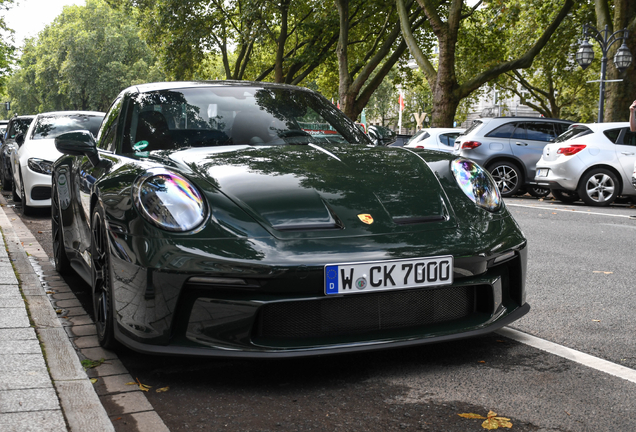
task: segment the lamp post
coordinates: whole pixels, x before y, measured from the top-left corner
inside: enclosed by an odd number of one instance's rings
[[[630,66],[632,61],[632,55],[625,42],[628,36],[628,32],[626,28],[615,32],[609,36],[609,30],[607,24],[601,33],[594,27],[584,23],[583,30],[583,39],[576,54],[576,60],[581,67],[585,70],[592,62],[594,58],[594,51],[592,45],[588,42],[588,38],[593,37],[599,44],[602,52],[601,67],[601,79],[587,82],[600,82],[599,108],[598,117],[598,123],[602,123],[604,106],[605,86],[605,82],[613,82],[622,81],[622,79],[614,80],[605,80],[608,59],[607,54],[612,45],[618,41],[624,41],[617,51],[614,57],[614,63],[619,73],[623,72],[626,68]]]

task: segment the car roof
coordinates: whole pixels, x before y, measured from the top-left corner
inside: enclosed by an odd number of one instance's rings
[[[618,128],[629,127],[629,122],[608,122],[604,123],[575,123],[571,126],[584,126],[594,131],[600,131],[609,129]]]
[[[542,121],[546,120],[550,121],[554,121],[570,123],[574,123],[574,121],[556,118],[543,117],[527,116],[503,116],[499,117],[486,117],[475,119],[481,121],[488,120],[486,121],[497,120],[508,120],[512,121],[523,120]]]
[[[75,111],[57,111],[41,113],[36,116],[41,117],[51,117],[55,116],[74,115],[98,115],[105,116],[105,112],[91,111],[73,110]]]
[[[305,88],[286,84],[263,82],[244,81],[232,80],[214,80],[210,81],[185,81],[163,82],[158,82],[135,85],[129,87],[121,92],[123,93],[140,92],[138,93],[154,91],[199,87],[209,87],[213,86],[224,87],[249,87],[272,88],[277,88],[300,89],[308,91],[311,90]]]

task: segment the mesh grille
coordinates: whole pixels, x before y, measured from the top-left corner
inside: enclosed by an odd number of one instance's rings
[[[36,187],[32,188],[31,193],[31,199],[36,200],[41,200],[50,199],[51,197],[51,187],[41,186]]]
[[[261,309],[255,335],[263,338],[284,339],[309,338],[357,334],[381,330],[401,329],[459,319],[465,317],[474,311],[475,287],[448,287],[446,288],[367,294],[362,294],[316,300],[274,303],[266,305]]]

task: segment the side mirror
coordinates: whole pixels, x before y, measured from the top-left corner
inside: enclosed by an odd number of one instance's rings
[[[86,155],[94,167],[100,162],[96,142],[91,132],[83,130],[78,130],[62,134],[55,138],[55,145],[58,151],[65,154],[79,156]]]
[[[23,133],[20,133],[15,136],[15,141],[19,147],[22,146],[25,140],[24,135]]]

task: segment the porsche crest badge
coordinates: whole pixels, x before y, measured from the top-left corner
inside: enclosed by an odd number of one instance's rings
[[[358,218],[364,223],[367,224],[371,224],[374,222],[373,217],[369,214],[358,214]]]

